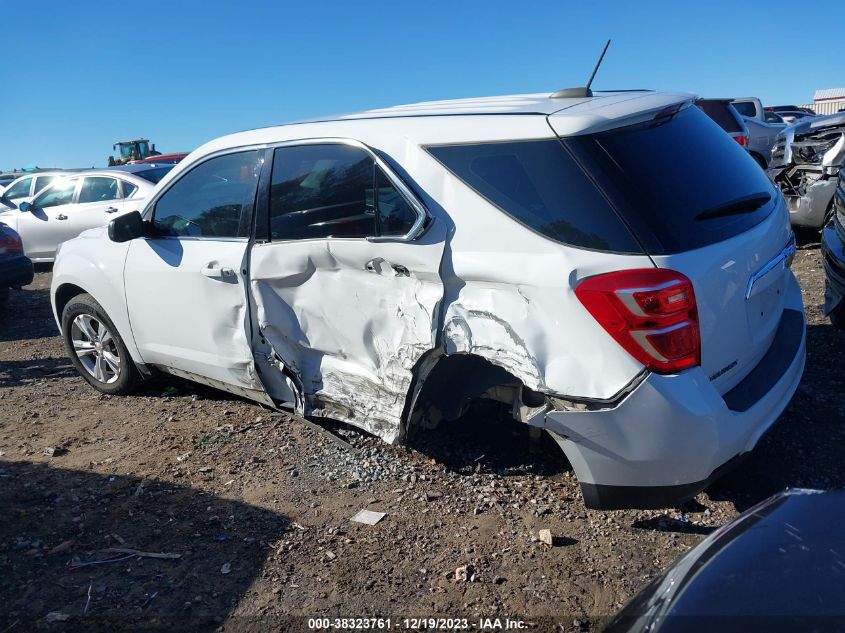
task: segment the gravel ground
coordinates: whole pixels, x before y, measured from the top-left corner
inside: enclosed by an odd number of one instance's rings
[[[567,462],[551,441],[532,439],[521,425],[501,421],[498,410],[479,408],[458,422],[417,436],[409,447],[393,447],[343,425],[321,422],[319,427],[292,415],[274,412],[220,392],[172,378],[151,380],[140,395],[114,398],[97,394],[73,373],[48,309],[50,272],[39,272],[33,285],[13,293],[0,330],[0,595],[0,631],[155,629],[200,630],[307,630],[307,617],[390,617],[394,628],[406,628],[402,618],[439,617],[466,618],[476,628],[481,618],[521,619],[537,630],[594,631],[637,590],[708,533],[758,501],[787,486],[836,488],[845,485],[845,398],[842,350],[845,334],[834,330],[822,316],[823,276],[817,247],[800,249],[794,267],[802,286],[809,323],[808,364],[802,385],[785,414],[746,462],[681,510],[600,512],[586,510]],[[387,515],[373,527],[351,522],[350,517],[364,507]],[[554,537],[552,548],[538,540],[540,529],[549,529]],[[168,557],[137,556],[113,548],[172,555]],[[466,581],[455,580],[456,568],[467,566]]]

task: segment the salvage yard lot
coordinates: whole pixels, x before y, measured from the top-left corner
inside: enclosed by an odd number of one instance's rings
[[[834,330],[822,315],[823,275],[817,247],[800,249],[793,265],[803,290],[808,320],[808,361],[804,379],[789,409],[749,460],[682,510],[598,512],[584,509],[574,476],[553,442],[530,440],[526,427],[498,421],[497,411],[479,409],[452,425],[417,435],[409,447],[394,447],[345,426],[323,423],[323,431],[290,414],[273,412],[227,394],[172,378],[156,378],[136,397],[107,397],[94,392],[75,372],[66,357],[49,309],[50,272],[39,272],[33,285],[13,293],[0,330],[0,579],[0,631],[32,629],[31,622],[63,621],[87,628],[178,623],[181,630],[238,630],[253,622],[298,630],[306,623],[293,617],[519,617],[536,623],[559,622],[562,630],[594,630],[649,580],[714,529],[765,497],[788,486],[829,488],[845,486],[845,334]],[[387,515],[374,526],[351,523],[349,518],[364,507]],[[132,548],[146,552],[178,554],[178,558],[132,557],[108,548]],[[455,582],[455,568],[468,565],[469,582]],[[537,539],[541,528],[555,536],[551,549]],[[120,555],[124,560],[84,565]]]

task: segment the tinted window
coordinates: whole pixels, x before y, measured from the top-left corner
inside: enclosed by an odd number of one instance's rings
[[[682,252],[724,240],[746,231],[758,224],[773,210],[778,197],[770,181],[744,149],[697,109],[689,107],[670,117],[663,117],[652,122],[597,134],[566,138],[564,142],[587,168],[649,251],[655,254]],[[727,204],[758,195],[771,194],[771,201],[754,209],[744,208],[741,213],[713,213]]]
[[[33,202],[33,206],[37,208],[44,208],[68,204],[72,203],[77,180],[60,180],[52,184],[51,187],[34,198]]]
[[[427,150],[459,178],[518,222],[556,241],[580,247],[608,251],[634,253],[642,250],[624,224],[574,159],[557,140],[528,141],[432,147]]]
[[[275,150],[271,190],[270,213],[271,238],[275,240],[336,237],[357,238],[375,235],[374,162],[370,155],[362,149],[345,145],[332,145],[328,144],[285,147]]]
[[[731,133],[737,133],[742,132],[742,126],[731,104],[725,101],[715,100],[698,100],[694,104],[720,126],[725,131]]]
[[[3,195],[8,199],[13,199],[27,197],[30,195],[30,187],[32,183],[32,178],[24,178],[15,183],[6,190]]]
[[[756,114],[756,108],[754,102],[733,102],[732,105],[740,115],[753,118]]]
[[[377,221],[376,234],[380,236],[400,236],[407,235],[417,220],[417,213],[404,196],[397,190],[388,177],[380,168],[376,167],[376,189]]]
[[[163,234],[179,236],[232,237],[247,236],[249,228],[249,211],[253,205],[260,167],[259,154],[256,150],[220,156],[202,163],[184,175],[158,199],[154,212],[154,224]]]
[[[117,179],[106,177],[85,177],[81,187],[78,199],[78,203],[83,203],[102,202],[117,199],[119,196]]]
[[[46,187],[54,181],[56,177],[54,176],[40,176],[36,178],[34,191],[37,193]]]
[[[171,171],[174,165],[168,165],[166,166],[158,167],[146,170],[133,172],[135,176],[143,178],[153,183],[157,183],[170,171]]]
[[[122,188],[123,192],[123,198],[127,198],[131,196],[138,188],[136,185],[127,181],[121,181]]]

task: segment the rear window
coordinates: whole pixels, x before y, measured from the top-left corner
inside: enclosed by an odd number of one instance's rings
[[[642,248],[599,190],[594,185],[571,155],[557,139],[427,147],[428,151],[451,172],[502,211],[528,228],[556,241],[581,248],[624,253],[642,253]]]
[[[590,173],[650,254],[666,254],[687,251],[731,238],[756,226],[773,211],[778,197],[765,173],[738,143],[719,129],[714,122],[696,108],[688,107],[670,117],[663,117],[647,123],[597,134],[565,138],[564,144]]]
[[[756,108],[754,102],[733,102],[732,105],[740,115],[752,118],[756,116]]]
[[[737,133],[742,132],[742,127],[730,103],[725,101],[713,100],[698,100],[694,104],[720,126],[724,130],[729,133]]]

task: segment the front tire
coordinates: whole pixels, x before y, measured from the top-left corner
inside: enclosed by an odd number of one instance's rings
[[[98,302],[88,294],[81,294],[72,298],[65,307],[62,313],[62,334],[66,350],[74,366],[82,377],[93,387],[102,393],[120,395],[131,393],[136,389],[140,381],[140,375],[123,341],[114,325]]]

